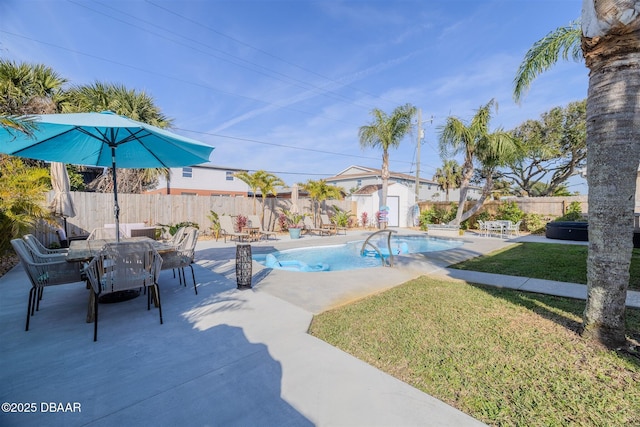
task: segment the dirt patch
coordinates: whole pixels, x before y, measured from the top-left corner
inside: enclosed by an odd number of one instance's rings
[[[10,270],[19,263],[19,260],[16,254],[8,254],[0,256],[0,277]]]

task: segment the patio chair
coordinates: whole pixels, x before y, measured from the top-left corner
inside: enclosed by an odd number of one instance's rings
[[[259,229],[258,234],[259,232],[259,238],[263,237],[261,236],[266,236],[267,240],[269,236],[273,236],[275,240],[276,239],[277,233],[272,231],[268,231],[264,230],[261,223],[258,215],[248,215],[248,224],[252,227],[258,227]]]
[[[175,270],[177,269],[180,283],[186,287],[186,279],[184,271],[185,266],[191,268],[194,290],[197,296],[197,290],[194,272],[192,265],[194,261],[195,248],[197,241],[199,231],[194,227],[188,227],[186,230],[185,236],[179,243],[175,251],[162,255],[162,270],[174,269],[174,279],[175,277]]]
[[[488,226],[486,222],[482,220],[477,220],[478,228],[481,236],[487,236],[488,228]]]
[[[520,220],[514,224],[512,223],[508,225],[506,231],[507,235],[512,237],[519,236],[520,234],[520,228],[522,221]]]
[[[178,247],[181,241],[185,238],[186,234],[187,227],[183,226],[183,227],[178,228],[174,234],[167,240],[167,243],[173,246]]]
[[[27,234],[22,237],[27,243],[31,247],[39,252],[43,254],[52,255],[60,255],[58,254],[66,255],[68,252],[68,248],[51,249],[46,247],[32,234]]]
[[[36,237],[31,234],[23,235],[23,239],[35,262],[53,262],[62,260],[64,261],[68,253],[68,249],[54,250],[46,248]]]
[[[87,240],[115,240],[117,236],[116,235],[116,231],[115,227],[98,227],[93,229],[87,238]],[[120,239],[122,240],[126,239],[126,235],[121,227],[120,229]]]
[[[150,310],[150,304],[153,296],[159,311],[160,324],[163,324],[158,278],[162,264],[162,258],[149,242],[137,242],[125,241],[127,242],[110,243],[106,244],[94,259],[90,262],[85,271],[93,291],[94,329],[94,341],[97,341],[98,321],[98,301],[100,296],[106,295],[118,292],[143,288],[147,291],[147,309]]]
[[[311,218],[307,216],[305,216],[303,220],[303,229],[307,234],[310,233],[318,234],[322,236],[331,234],[331,230],[330,229],[314,227],[316,226],[313,223]]]
[[[231,238],[235,238],[240,241],[242,241],[250,239],[250,234],[241,232],[235,232],[235,228],[231,217],[226,215],[219,216],[220,227],[220,231],[224,238],[225,244],[227,237]]]
[[[327,214],[321,214],[320,216],[322,224],[322,227],[332,229],[337,235],[340,231],[344,231],[345,235],[347,231],[347,227],[338,226],[338,224],[333,222],[329,217]]]
[[[70,263],[63,259],[54,260],[43,262],[37,262],[33,257],[26,242],[21,239],[12,239],[11,243],[22,264],[25,271],[31,283],[31,288],[29,294],[25,331],[29,331],[30,316],[33,316],[35,311],[39,310],[39,303],[44,287],[82,282],[81,271],[80,267],[78,263]]]

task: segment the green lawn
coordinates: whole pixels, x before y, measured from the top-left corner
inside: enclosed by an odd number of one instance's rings
[[[422,277],[385,292],[316,316],[310,328],[310,333],[486,423],[493,425],[550,426],[573,425],[598,426],[623,426],[640,425],[640,357],[622,352],[608,351],[583,340],[578,334],[584,302],[564,298]],[[628,309],[627,328],[630,339],[640,340],[640,310]],[[528,259],[533,265],[541,259]]]
[[[535,278],[586,284],[587,246],[579,245],[536,243],[519,243],[507,248],[454,265],[450,266],[452,268]],[[630,272],[631,274],[629,286],[629,290],[640,290],[640,250],[634,248],[633,252]]]

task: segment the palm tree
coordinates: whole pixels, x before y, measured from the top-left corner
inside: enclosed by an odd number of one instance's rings
[[[300,183],[299,186],[308,193],[313,203],[314,225],[315,227],[317,224],[317,217],[320,210],[320,203],[328,199],[335,199],[342,200],[344,189],[341,187],[327,184],[326,180],[309,180],[305,183]]]
[[[529,87],[533,80],[541,73],[550,69],[557,62],[560,54],[564,60],[572,59],[579,62],[582,58],[581,42],[582,32],[579,21],[576,21],[567,26],[558,28],[548,34],[543,38],[535,43],[527,53],[517,72],[514,82],[514,96],[517,102]]]
[[[613,0],[605,2],[585,0],[582,6],[581,45],[586,64],[590,71],[587,104],[587,171],[589,210],[589,242],[587,272],[587,299],[583,319],[582,335],[615,349],[626,344],[625,325],[625,308],[632,248],[636,183],[640,156],[639,129],[637,122],[637,100],[640,93],[640,18],[625,0]],[[555,64],[557,57],[549,53],[534,62],[526,55],[515,81],[525,74],[535,76]],[[516,84],[514,95],[518,100],[523,91]],[[548,49],[558,51],[557,44],[552,44]]]
[[[8,60],[0,60],[0,115],[20,115],[54,113],[59,110],[59,103],[62,99],[63,87],[67,80],[63,78],[51,68],[41,64],[16,63]]]
[[[262,209],[260,221],[262,226],[264,227],[264,220],[266,204],[266,199],[268,194],[277,195],[277,187],[283,186],[286,184],[280,178],[273,174],[263,170],[259,170],[254,173],[254,177],[256,181],[257,188],[260,190],[262,198]]]
[[[0,156],[0,253],[10,248],[10,239],[23,235],[32,229],[38,219],[48,219],[50,213],[45,204],[45,194],[51,187],[49,169],[29,166],[19,158],[11,156]]]
[[[458,163],[454,160],[445,160],[442,168],[437,169],[433,178],[437,182],[439,186],[446,193],[446,202],[449,202],[449,193],[451,189],[459,188],[461,177],[461,169]]]
[[[144,92],[129,89],[121,85],[96,82],[92,84],[74,87],[66,92],[62,108],[64,113],[113,111],[114,113],[126,116],[132,119],[163,128],[171,127],[171,120],[165,116],[155,104],[153,98]],[[121,169],[117,170],[118,191],[124,193],[139,193],[154,186],[160,176],[169,179],[170,175],[168,168],[151,168],[149,169]],[[108,168],[105,173],[89,184],[90,188],[96,191],[105,192],[113,191],[113,180],[111,176],[112,171]]]
[[[381,148],[383,152],[382,159],[382,189],[381,206],[386,206],[387,198],[388,181],[390,176],[389,167],[389,148],[397,148],[402,138],[408,134],[412,125],[411,121],[416,112],[416,108],[410,104],[405,104],[394,109],[390,116],[376,108],[371,113],[375,119],[371,124],[360,127],[359,132],[359,137],[360,145],[363,149],[368,147]]]
[[[256,213],[256,195],[258,187],[258,183],[255,174],[251,174],[245,171],[237,172],[233,175],[248,185],[252,192],[253,204],[253,215],[257,214]],[[263,172],[265,171],[260,171]]]
[[[496,106],[495,100],[491,99],[486,105],[481,106],[468,124],[455,117],[448,117],[445,125],[440,128],[440,139],[439,143],[442,158],[448,158],[460,154],[465,155],[461,173],[459,202],[456,217],[452,224],[459,224],[478,210],[484,201],[491,193],[494,170],[516,153],[517,143],[509,133],[499,129],[493,133],[489,132],[489,123],[492,117],[491,112]],[[479,161],[482,166],[482,175],[485,180],[485,185],[481,198],[471,210],[465,213],[464,209],[469,186],[474,173],[474,161]]]

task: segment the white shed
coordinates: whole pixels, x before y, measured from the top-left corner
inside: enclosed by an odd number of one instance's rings
[[[412,190],[401,184],[390,182],[388,187],[387,204],[389,208],[388,219],[388,227],[411,227],[416,224],[417,218],[415,199],[415,194]],[[351,195],[351,200],[357,203],[357,217],[361,221],[363,211],[367,213],[369,224],[362,224],[363,226],[368,225],[377,226],[376,218],[376,214],[380,209],[381,204],[380,201],[382,192],[381,185],[368,185],[360,189]]]

